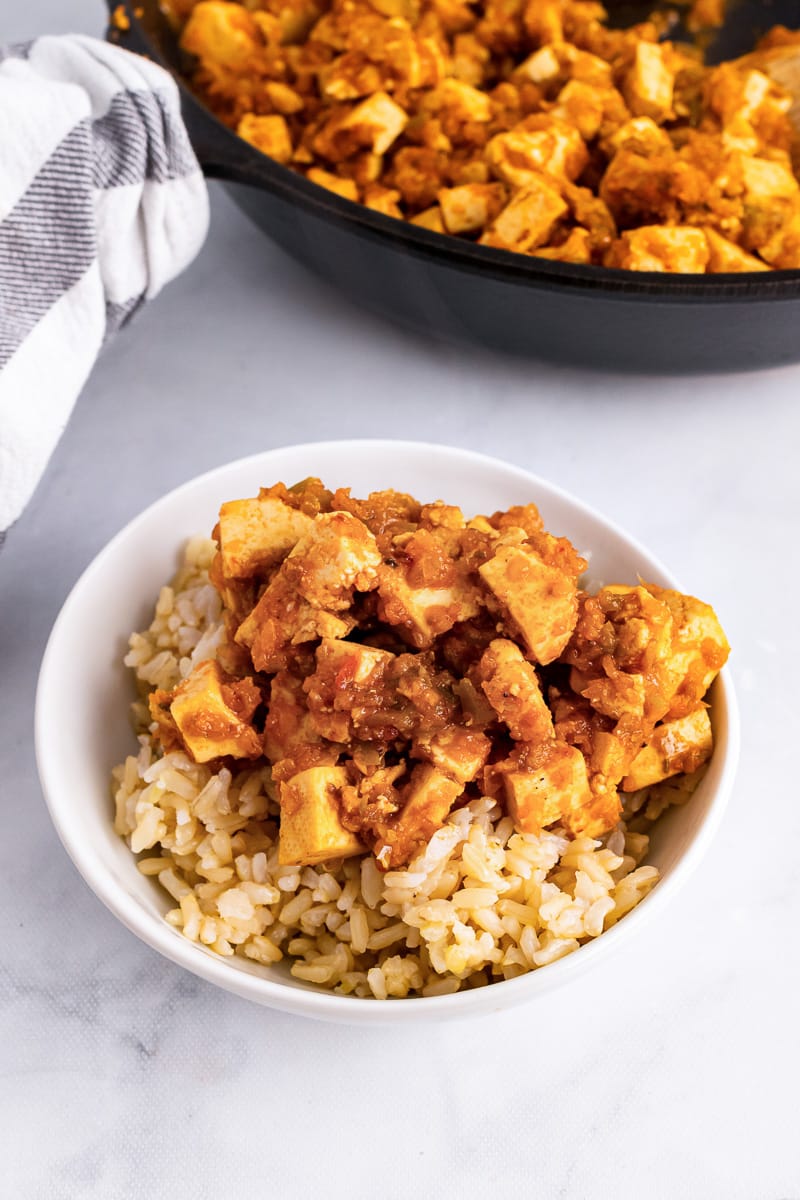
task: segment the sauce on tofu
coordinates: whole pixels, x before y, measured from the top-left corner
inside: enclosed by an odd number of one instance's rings
[[[591,595],[580,586],[586,564],[567,539],[548,534],[533,504],[468,519],[452,504],[420,504],[410,496],[385,490],[360,500],[311,478],[289,489],[280,483],[251,498],[223,503],[215,533],[218,550],[210,576],[222,599],[227,635],[214,660],[202,661],[172,692],[154,691],[149,699],[154,732],[167,750],[180,746],[197,762],[244,759],[269,762],[281,804],[280,862],[310,864],[370,851],[383,869],[406,864],[457,807],[482,794],[495,798],[523,834],[558,825],[571,835],[597,837],[617,825],[622,795],[699,768],[712,754],[713,738],[704,696],[728,654],[728,642],[712,609],[698,599],[652,585],[608,585]]]

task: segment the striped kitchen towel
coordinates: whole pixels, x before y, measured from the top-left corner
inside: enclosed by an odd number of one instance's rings
[[[105,338],[123,326],[143,303],[188,265],[201,247],[209,224],[206,186],[181,120],[177,85],[163,69],[145,59],[89,36],[43,37],[26,45],[0,48],[0,536],[20,514],[40,478]]]

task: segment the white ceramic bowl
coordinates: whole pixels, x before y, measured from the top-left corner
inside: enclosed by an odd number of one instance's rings
[[[409,492],[426,501],[441,499],[461,505],[469,515],[533,501],[541,508],[547,530],[569,537],[580,551],[591,551],[590,584],[633,581],[639,576],[665,586],[678,586],[661,564],[632,538],[559,489],[511,465],[470,452],[420,443],[364,440],[312,444],[269,451],[220,467],[176,489],[138,516],[106,546],[75,585],[54,626],[41,667],[36,706],[36,752],[41,781],[54,824],[76,866],[94,892],[121,921],[151,947],[204,979],[264,1005],[336,1022],[389,1023],[490,1012],[528,1001],[566,983],[617,950],[648,922],[685,881],[713,837],[729,793],[738,754],[738,721],[730,678],[724,670],[713,686],[711,712],[717,746],[709,769],[689,806],[669,811],[654,830],[649,858],[663,876],[651,894],[613,929],[571,955],[520,978],[448,996],[382,1002],[339,996],[293,979],[284,963],[268,969],[242,958],[224,959],[185,938],[162,919],[172,904],[154,881],[141,875],[126,844],[113,831],[109,772],[134,747],[127,711],[134,692],[131,673],[121,664],[130,631],[149,625],[158,588],[174,574],[185,538],[212,530],[222,501],[255,494],[260,486],[318,475],[330,486],[351,486],[355,495],[389,487]]]

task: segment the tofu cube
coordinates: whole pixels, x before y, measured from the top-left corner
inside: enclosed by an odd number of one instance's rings
[[[401,199],[401,195],[399,191],[372,184],[365,189],[363,200],[364,205],[372,210],[397,219],[403,219],[403,213],[399,203]]]
[[[463,121],[488,122],[492,115],[492,100],[486,93],[458,79],[450,77],[444,80],[436,90],[436,98],[441,106]]]
[[[506,189],[502,184],[492,183],[472,183],[441,190],[438,194],[441,216],[447,232],[454,234],[474,233],[485,228],[503,207],[506,201]]]
[[[673,623],[671,642],[665,654],[667,667],[673,678],[675,690],[669,711],[664,714],[666,720],[685,716],[696,708],[727,659],[730,649],[729,643],[713,608],[709,605],[690,596],[650,584],[646,590],[669,608]]]
[[[622,807],[616,787],[603,784],[598,790],[594,790],[598,781],[593,780],[591,800],[562,815],[563,823],[575,837],[582,836],[596,838],[614,828],[621,815]]]
[[[188,53],[196,56],[208,67],[220,67],[236,72],[246,70],[259,52],[259,40],[258,27],[252,16],[243,6],[217,0],[201,0],[191,11],[181,37],[181,48]]]
[[[343,198],[357,203],[359,199],[359,193],[357,185],[353,180],[340,177],[322,169],[314,167],[308,170],[306,177],[312,182],[333,192]]]
[[[594,138],[602,126],[604,115],[603,93],[594,85],[573,79],[559,92],[556,105],[550,110],[551,114],[567,123],[573,123],[584,140],[588,141]]]
[[[192,672],[174,691],[170,705],[170,712],[191,757],[200,764],[222,756],[241,758],[258,758],[262,752],[261,739],[257,731],[242,719],[226,700],[223,692],[225,681],[217,662],[207,661],[200,664]]]
[[[622,741],[615,734],[608,732],[596,731],[592,739],[592,749],[589,765],[592,775],[600,775],[615,786],[620,781],[625,773],[629,755]]]
[[[565,241],[559,245],[545,248],[538,248],[533,252],[536,257],[557,261],[589,264],[592,260],[592,245],[591,236],[587,229],[580,228],[574,228]]]
[[[382,561],[374,536],[363,522],[348,512],[320,513],[314,520],[311,528],[293,548],[281,569],[291,576],[299,594],[315,607],[336,611],[348,608],[352,600],[352,590],[367,591],[377,580],[377,569]]]
[[[219,515],[219,534],[223,573],[226,578],[245,579],[279,564],[310,529],[314,520],[275,497],[265,497],[232,501],[222,504]]]
[[[800,190],[800,185],[793,173],[788,157],[785,162],[753,156],[742,156],[741,163],[746,199],[751,204],[759,204],[765,201],[795,198]]]
[[[316,659],[318,670],[323,669],[328,675],[334,674],[343,687],[354,682],[358,685],[368,685],[373,676],[390,665],[395,656],[384,650],[340,639],[324,638],[317,649]]]
[[[383,830],[384,842],[376,848],[376,856],[383,866],[395,866],[409,861],[416,849],[425,844],[436,830],[442,826],[455,801],[463,791],[464,785],[446,775],[430,763],[422,763],[415,767],[405,793],[403,807],[394,822]]]
[[[296,113],[303,110],[305,102],[302,95],[287,85],[277,81],[267,81],[264,86],[265,91],[270,102],[279,113],[287,115]]]
[[[657,43],[638,42],[633,64],[626,76],[623,85],[623,95],[632,113],[637,116],[648,116],[656,120],[663,120],[671,115],[672,107],[674,76],[665,64],[663,48]]]
[[[491,741],[481,732],[458,726],[449,726],[427,739],[420,739],[414,743],[414,756],[424,757],[430,760],[437,769],[463,785],[474,780],[487,761],[491,748]]]
[[[649,117],[641,116],[630,119],[619,126],[608,140],[608,148],[615,153],[623,148],[645,158],[674,150],[668,134]]]
[[[406,641],[418,648],[430,647],[436,637],[453,627],[456,623],[470,619],[480,612],[480,603],[476,589],[460,580],[451,586],[411,588],[403,570],[399,565],[393,568],[385,564],[380,567],[378,589],[379,600],[378,609],[380,618],[388,624],[397,627]]]
[[[568,213],[568,207],[553,182],[542,176],[531,178],[528,184],[517,192],[480,240],[483,244],[524,252],[547,243],[557,222]]]
[[[530,657],[542,665],[554,661],[565,649],[577,621],[578,607],[576,582],[560,571],[544,563],[535,551],[525,546],[502,546],[493,558],[478,568],[481,578],[496,600],[502,613],[522,635]]]
[[[525,59],[516,70],[515,75],[536,84],[545,85],[557,79],[561,72],[561,65],[553,47],[546,44]]]
[[[375,154],[382,155],[386,152],[403,130],[408,122],[408,117],[404,110],[383,91],[374,93],[353,108],[341,122],[339,126],[340,130],[358,131],[360,141],[369,146]]]
[[[493,136],[486,149],[486,157],[495,175],[507,183],[520,188],[536,184],[542,173],[573,180],[580,174],[588,161],[586,146],[577,128],[567,121],[552,119],[544,129],[517,129]]]
[[[568,822],[572,815],[592,801],[585,759],[579,750],[554,739],[535,760],[535,766],[506,773],[503,777],[509,813],[517,830],[522,833],[539,834],[541,830],[558,821]]]
[[[349,857],[363,852],[364,847],[356,835],[344,828],[340,820],[338,798],[347,783],[346,768],[335,766],[319,766],[306,769],[280,785],[280,800],[281,812],[279,838],[279,864],[284,865],[314,865],[330,859]]]
[[[709,253],[708,270],[717,273],[749,272],[754,271],[766,271],[770,269],[766,263],[727,239],[711,228],[706,228],[704,232],[708,243]]]
[[[482,688],[496,714],[507,725],[512,739],[536,743],[554,736],[552,717],[543,697],[534,668],[524,657],[516,644],[507,639],[494,639],[481,658],[478,670]]]
[[[800,207],[796,202],[793,211],[788,215],[770,237],[758,247],[760,255],[775,269],[800,269]]]
[[[699,768],[711,755],[713,747],[713,738],[710,720],[706,708],[700,707],[683,718],[667,721],[657,726],[633,761],[622,785],[624,791],[629,792],[650,786],[679,773],[689,773]]]
[[[446,232],[443,220],[442,212],[438,204],[428,208],[411,218],[411,223],[440,234]]]
[[[284,164],[291,162],[293,151],[291,139],[287,123],[284,117],[279,115],[259,115],[248,113],[243,116],[237,127],[237,135],[274,160]]]
[[[705,273],[710,255],[709,246],[703,230],[689,226],[643,226],[637,229],[624,232],[612,248],[607,265],[620,267],[631,270],[671,273]]]

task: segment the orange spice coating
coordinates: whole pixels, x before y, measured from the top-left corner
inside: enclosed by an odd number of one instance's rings
[[[652,585],[607,585],[593,596],[579,587],[586,564],[567,540],[547,533],[533,504],[467,520],[459,508],[384,490],[359,500],[312,479],[288,489],[279,483],[252,499],[225,503],[216,532],[219,549],[210,577],[223,599],[227,636],[215,661],[201,662],[171,693],[158,691],[150,699],[155,732],[166,748],[181,746],[197,761],[264,758],[291,820],[281,861],[319,862],[332,855],[372,850],[382,868],[407,863],[455,807],[482,793],[494,797],[524,834],[557,824],[573,835],[598,836],[614,827],[622,810],[619,794],[701,766],[713,750],[704,696],[728,654],[728,643],[711,607],[693,598]]]
[[[783,79],[775,55],[800,54],[800,34],[774,29],[757,52],[734,62],[706,68],[699,48],[665,39],[663,16],[624,30],[608,28],[606,10],[591,0],[371,0],[182,0],[173,8],[184,50],[194,57],[193,85],[218,116],[254,146],[340,196],[429,229],[545,259],[669,273],[735,272],[800,267],[800,188],[791,162],[799,143],[791,122],[792,97],[776,79]],[[723,0],[696,0],[688,24],[696,29],[721,23]]]

